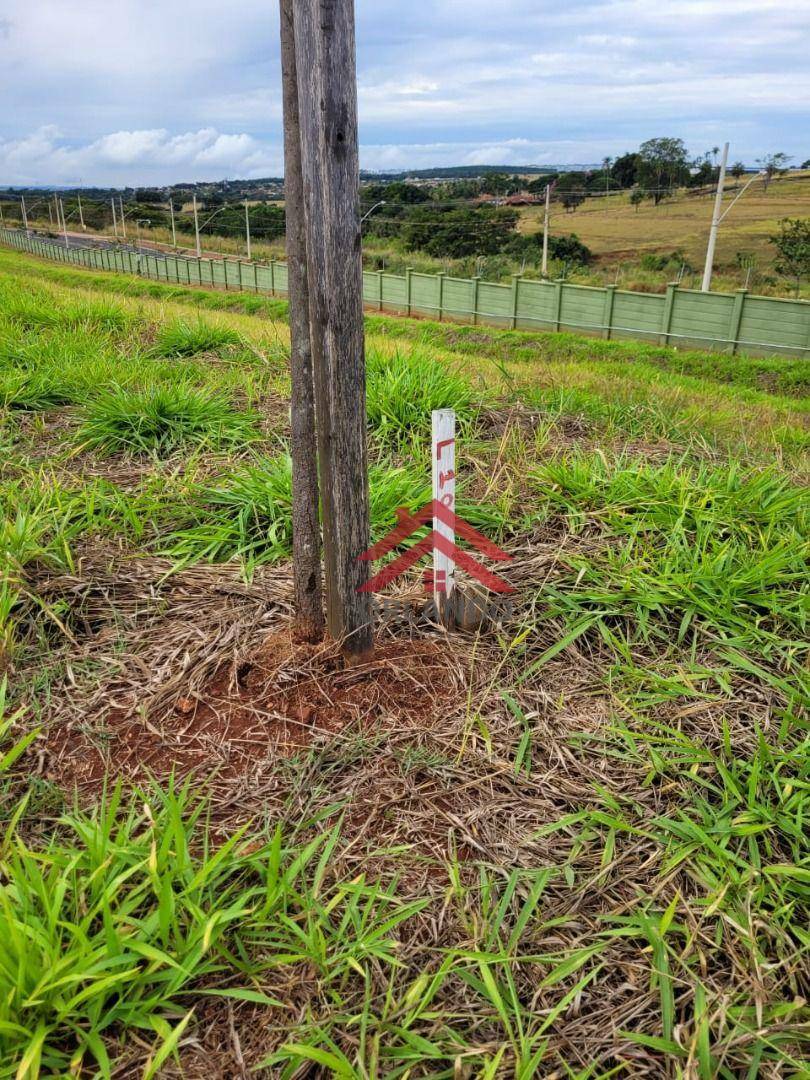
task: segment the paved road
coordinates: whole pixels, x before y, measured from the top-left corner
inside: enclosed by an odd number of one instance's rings
[[[147,254],[165,259],[169,253],[147,246],[141,246],[128,242],[111,241],[95,235],[68,233],[67,242],[63,234],[54,234],[28,229],[29,235],[46,239],[61,246],[72,247],[83,247],[131,252],[135,254]],[[184,258],[188,257],[178,253],[177,257]]]

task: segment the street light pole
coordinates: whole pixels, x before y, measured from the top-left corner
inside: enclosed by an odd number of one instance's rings
[[[123,238],[126,239],[127,237],[124,208],[123,205],[123,200],[122,196],[119,196],[120,220],[121,220],[122,232]]]
[[[360,226],[377,208],[386,204],[386,200],[380,200],[369,209],[360,219]]]
[[[201,256],[201,250],[199,226],[197,205],[196,194],[193,194],[193,209],[196,243],[196,253],[198,260]]]
[[[251,241],[249,219],[249,211],[247,198],[244,202],[245,214],[246,240],[247,250],[247,258],[249,262],[251,259]]]
[[[543,232],[542,258],[541,271],[543,277],[547,277],[548,253],[549,224],[550,208],[551,184],[546,184]]]
[[[83,210],[82,208],[80,192],[77,191],[78,212],[79,216],[80,223],[82,231],[86,231],[86,228],[83,216]]]
[[[60,197],[57,204],[57,216],[61,210],[61,220],[66,249],[69,248],[69,240],[67,230],[63,203]]]
[[[173,200],[170,199],[170,214],[171,220],[172,242],[174,248],[176,249],[177,245],[176,238],[176,232],[174,212],[173,205]]]
[[[702,284],[702,292],[710,291],[717,234],[722,217],[721,213],[725,178],[729,148],[729,144],[727,141],[724,145],[720,168],[707,249]]]
[[[112,221],[113,225],[114,235],[117,240],[118,237],[118,233],[116,217],[115,201],[113,196],[111,199],[112,217]]]
[[[28,226],[27,213],[26,209],[24,195],[21,199],[21,206],[22,218],[24,225],[25,230],[28,231]]]
[[[136,219],[135,226],[136,224],[136,246],[139,258],[141,253],[140,242],[140,225],[151,225],[151,219]]]

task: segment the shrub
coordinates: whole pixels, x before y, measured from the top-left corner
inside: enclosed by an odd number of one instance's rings
[[[647,253],[641,256],[639,262],[642,269],[650,271],[662,272],[675,269],[679,269],[683,266],[685,270],[691,272],[693,268],[682,249],[676,249],[669,253]]]

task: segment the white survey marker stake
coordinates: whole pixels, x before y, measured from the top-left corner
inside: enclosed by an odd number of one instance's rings
[[[455,514],[456,477],[455,468],[455,412],[451,408],[432,411],[432,497],[434,501],[442,504]],[[433,555],[433,594],[437,609],[441,611],[450,599],[454,588],[455,563],[451,557],[434,546]],[[452,525],[438,519],[434,511],[433,530],[448,540],[450,544],[454,544],[455,531]]]

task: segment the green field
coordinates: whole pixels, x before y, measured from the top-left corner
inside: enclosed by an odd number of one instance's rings
[[[641,1077],[780,1078],[808,1075],[808,770],[807,701],[809,361],[683,352],[657,346],[370,316],[366,317],[372,534],[377,537],[429,495],[429,410],[453,405],[460,420],[461,515],[512,554],[513,610],[481,633],[440,634],[419,615],[420,574],[394,589],[401,613],[380,623],[376,660],[364,669],[343,671],[333,646],[304,646],[291,637],[288,327],[284,302],[73,269],[2,251],[0,272],[0,678],[0,1076],[333,1077],[367,1080]]]

